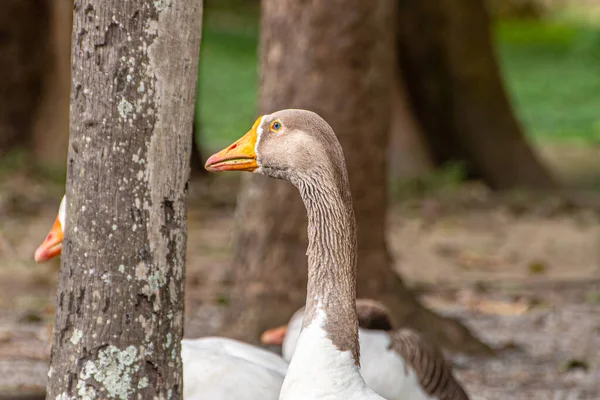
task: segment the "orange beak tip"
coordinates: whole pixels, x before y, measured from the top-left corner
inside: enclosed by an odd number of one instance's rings
[[[220,159],[223,157],[219,157],[220,153],[218,153],[209,157],[205,165],[205,169],[210,172],[220,172],[224,170],[222,164],[220,167],[219,163],[223,160]]]
[[[49,233],[42,244],[37,248],[34,254],[34,260],[38,263],[44,262],[49,260],[61,254],[62,250],[63,234],[62,228],[59,220],[57,216],[54,224]]]
[[[48,261],[53,258],[61,254],[62,249],[62,245],[60,243],[52,246],[48,246],[42,245],[35,251],[34,255],[34,259],[36,263],[40,263]]]
[[[45,249],[39,248],[35,251],[34,255],[34,259],[36,263],[40,263],[46,261],[48,258]]]
[[[260,339],[261,343],[267,345],[267,344],[271,344],[270,330],[264,331],[261,335]]]
[[[283,326],[276,328],[267,330],[262,334],[260,339],[262,344],[267,345],[282,345],[287,331],[287,326]]]

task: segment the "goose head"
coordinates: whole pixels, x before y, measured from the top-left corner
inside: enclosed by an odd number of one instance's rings
[[[298,109],[286,109],[262,116],[257,119],[250,130],[241,138],[221,151],[213,155],[207,160],[205,168],[212,172],[235,171],[246,171],[268,176],[272,178],[288,180],[295,184],[326,169],[338,175],[342,174],[339,160],[343,160],[343,151],[332,129],[327,122],[317,114],[311,111]]]
[[[34,257],[35,261],[39,263],[42,262],[47,261],[61,254],[64,234],[64,229],[66,217],[66,194],[61,201],[58,214],[55,219],[54,223],[48,234],[42,244],[35,250]]]

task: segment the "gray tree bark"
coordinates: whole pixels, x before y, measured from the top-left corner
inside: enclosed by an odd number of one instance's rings
[[[289,0],[263,0],[260,52],[262,71],[259,107],[261,115],[285,108],[306,108],[319,113],[334,129],[345,152],[357,221],[358,247],[357,296],[381,300],[391,309],[398,322],[421,330],[436,342],[449,348],[479,350],[488,348],[472,338],[467,330],[455,321],[442,319],[424,308],[392,269],[385,239],[385,222],[387,203],[387,153],[390,125],[391,84],[395,71],[393,25],[395,13],[393,0],[384,0],[373,3],[362,0],[303,1]],[[234,239],[234,258],[232,306],[225,324],[229,335],[256,341],[265,329],[287,322],[294,311],[304,303],[306,284],[306,213],[296,189],[286,182],[245,175],[238,203],[237,222]]]
[[[191,134],[202,18],[202,2],[181,0],[108,0],[102,1],[76,0],[72,44],[72,65],[71,118],[67,181],[67,218],[49,377],[47,399],[95,398],[118,399],[180,399],[183,393],[180,346],[183,330],[183,318],[186,235],[186,201],[192,139]]]

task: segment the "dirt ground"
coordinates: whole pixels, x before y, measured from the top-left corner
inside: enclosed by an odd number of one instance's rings
[[[392,206],[389,214],[388,241],[398,270],[429,307],[441,313],[459,318],[481,338],[498,350],[498,357],[483,359],[452,354],[458,377],[474,399],[600,399],[600,207],[579,207],[554,197],[531,194],[494,195],[480,187],[466,186],[460,189],[407,199]],[[46,379],[54,301],[59,262],[36,266],[32,259],[33,251],[45,236],[55,217],[63,188],[39,183],[17,174],[0,185],[0,361],[0,395],[43,391]],[[235,196],[235,178],[211,180],[204,188],[193,186],[190,205],[186,313],[186,337],[218,333],[221,322],[220,316],[227,293],[224,283],[230,271],[230,242]],[[572,165],[563,153],[564,175]]]

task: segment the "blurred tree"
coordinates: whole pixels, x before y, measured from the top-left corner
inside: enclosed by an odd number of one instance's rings
[[[488,348],[472,338],[467,330],[455,321],[441,318],[424,308],[392,269],[385,241],[387,151],[390,123],[390,81],[393,76],[394,52],[392,25],[394,5],[393,0],[385,0],[373,3],[360,0],[307,1],[283,0],[263,0],[260,53],[262,72],[259,105],[261,114],[284,108],[305,108],[313,110],[325,118],[337,133],[346,155],[357,220],[358,238],[358,296],[382,300],[392,309],[399,323],[420,329],[435,341],[449,348],[479,350]],[[234,240],[235,252],[232,303],[224,326],[232,336],[256,340],[264,329],[286,322],[295,310],[304,303],[306,284],[306,213],[296,189],[289,183],[246,174],[238,203],[237,222]]]
[[[31,144],[33,117],[38,106],[43,85],[43,77],[48,57],[48,45],[47,35],[49,24],[50,6],[46,0],[5,0],[0,6],[0,54],[2,58],[0,64],[0,156],[17,147],[26,148]]]
[[[501,18],[512,18],[535,19],[541,18],[548,10],[549,3],[544,0],[487,0],[487,4],[493,17]]]
[[[78,1],[74,3],[72,100],[70,117],[71,126],[67,179],[67,218],[47,398],[161,398],[182,399],[182,376],[180,346],[183,330],[184,279],[187,228],[186,204],[191,148],[191,136],[202,18],[202,1],[172,0],[168,2],[141,0]]]
[[[32,146],[36,164],[41,167],[64,172],[67,154],[69,131],[69,100],[71,80],[71,38],[73,7],[73,0],[46,0],[50,5],[49,32],[46,33],[47,59],[44,63],[43,81],[39,107],[31,111],[34,116],[33,137]]]
[[[391,106],[392,111],[391,116],[390,141],[388,150],[389,170],[389,176],[392,180],[418,177],[430,172],[435,168],[428,149],[424,140],[422,131],[414,116],[412,108],[407,95],[403,78],[398,72],[392,75],[396,79],[391,81],[390,87],[392,91]]]
[[[204,166],[205,159],[204,159],[198,133],[196,128],[197,124],[193,122],[192,133],[191,165],[191,171],[192,177],[208,177],[209,175]]]
[[[399,0],[398,41],[399,64],[406,84],[409,100],[432,158],[437,165],[455,161],[465,162],[468,175],[483,178],[491,187],[502,189],[517,187],[552,188],[556,186],[555,180],[542,165],[528,143],[514,114],[504,87],[493,44],[490,19],[483,0]]]

